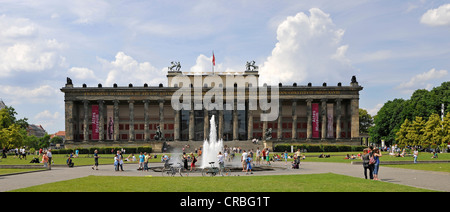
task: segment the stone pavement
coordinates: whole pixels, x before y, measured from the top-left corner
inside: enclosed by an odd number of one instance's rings
[[[161,176],[161,172],[155,172],[151,170],[148,172],[137,171],[138,164],[124,164],[124,172],[115,172],[113,165],[101,165],[98,170],[92,170],[90,166],[85,166],[72,168],[62,167],[53,167],[52,170],[29,173],[4,176],[0,176],[0,191],[6,191],[59,181],[74,179],[91,175],[106,176],[144,176],[148,175],[157,176]],[[380,167],[379,174],[381,181],[440,191],[450,192],[450,173],[414,170],[386,167]],[[353,165],[344,163],[310,162],[302,162],[299,169],[296,170],[290,169],[290,162],[286,166],[284,162],[272,163],[275,171],[255,171],[253,175],[271,175],[302,174],[333,173],[351,176],[355,177],[364,178],[363,169],[361,165]],[[149,167],[161,167],[163,163],[151,163]],[[189,175],[188,177],[201,176],[200,171]],[[241,172],[232,172],[232,175],[246,175]]]

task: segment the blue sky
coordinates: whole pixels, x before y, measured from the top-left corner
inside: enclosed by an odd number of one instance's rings
[[[171,61],[181,61],[182,71],[211,71],[212,50],[216,58],[216,71],[244,71],[246,61],[255,60],[260,67],[261,82],[290,84],[294,82],[305,85],[309,82],[320,86],[324,81],[333,86],[338,83],[349,84],[352,75],[356,75],[358,82],[365,88],[360,93],[360,106],[374,115],[385,102],[397,98],[409,98],[413,91],[420,88],[431,89],[450,79],[450,2],[426,0],[398,1],[381,0],[377,1],[352,0],[280,1],[257,0],[149,1],[79,1],[44,0],[34,1],[0,0],[0,97],[6,104],[14,107],[21,117],[28,117],[30,123],[43,125],[50,134],[64,129],[64,107],[63,94],[59,89],[64,86],[66,77],[71,77],[76,87],[81,85],[96,86],[99,82],[108,87],[115,83],[122,85],[132,83],[136,85],[166,83],[165,74]]]

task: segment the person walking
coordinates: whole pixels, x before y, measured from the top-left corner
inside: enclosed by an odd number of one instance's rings
[[[253,175],[252,168],[252,159],[251,157],[247,157],[246,161],[247,165],[246,170],[247,175],[249,170],[251,175],[252,173]]]
[[[223,156],[220,150],[217,156],[217,158],[219,165],[219,170],[221,171],[223,170],[225,166],[224,165],[224,154]]]
[[[266,148],[266,159],[267,165],[272,165],[270,163],[269,148]]]
[[[94,169],[97,170],[98,170],[98,158],[99,158],[98,154],[98,150],[96,148],[94,151],[94,165],[92,167],[93,171]]]
[[[139,159],[139,166],[138,170],[143,171],[144,167],[145,156],[144,156],[142,152],[140,152]]]
[[[367,172],[368,170],[369,172],[369,179],[373,179],[373,165],[368,163],[370,163],[370,155],[367,148],[363,150],[363,154],[361,158],[363,160],[363,164],[364,172],[365,179],[368,179]]]
[[[248,154],[244,149],[243,152],[241,156],[241,160],[242,166],[243,167],[242,172],[246,171],[247,164],[247,160]]]
[[[417,148],[415,148],[413,153],[414,161],[415,165],[417,163],[418,153],[418,152]]]
[[[374,180],[379,180],[378,175],[380,160],[379,158],[383,156],[382,155],[379,149],[377,148],[378,149],[374,149],[373,156],[375,160],[373,172],[374,178]]]
[[[191,160],[192,160],[190,169],[191,173],[194,169],[195,172],[196,169],[195,164],[197,161],[197,160],[193,153],[191,151]]]
[[[48,149],[47,153],[48,161],[48,169],[51,170],[52,160],[52,156],[51,149]]]
[[[144,153],[144,171],[147,171],[148,173],[148,164],[149,160],[151,157],[149,153],[145,152]]]
[[[256,164],[259,165],[260,165],[261,157],[261,149],[260,151],[259,147],[257,147],[256,154]]]
[[[47,152],[44,152],[42,159],[42,163],[43,163],[45,168],[48,168],[48,159]]]

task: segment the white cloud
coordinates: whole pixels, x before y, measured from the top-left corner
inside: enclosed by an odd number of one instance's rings
[[[56,112],[52,114],[50,111],[46,110],[43,111],[37,114],[34,118],[40,120],[52,120],[59,119],[60,117],[60,116],[59,112]]]
[[[34,116],[34,120],[33,118],[34,123],[38,123],[43,126],[43,128],[47,130],[48,134],[49,133],[55,133],[52,131],[48,131],[49,130],[51,130],[59,125],[61,124],[59,123],[63,120],[63,116],[62,118],[59,112],[56,112],[52,113],[48,110],[43,110],[45,111],[40,112]]]
[[[345,54],[349,46],[340,44],[345,31],[336,27],[329,15],[316,8],[311,8],[309,16],[302,12],[298,13],[294,16],[289,16],[278,26],[277,33],[277,42],[271,54],[263,64],[260,69],[260,83],[276,84],[279,82],[306,82],[306,80],[314,82],[335,82],[348,79],[351,75],[352,68],[349,60]]]
[[[11,18],[5,15],[1,15],[0,18],[0,38],[4,39],[25,37],[34,36],[37,34],[37,26],[28,19],[24,18]]]
[[[76,0],[78,1],[72,1],[69,7],[70,12],[71,12],[77,16],[77,18],[74,22],[74,23],[81,24],[89,24],[97,22],[103,20],[107,17],[108,11],[111,9],[109,4],[105,1],[104,1]]]
[[[373,116],[377,115],[378,111],[385,105],[382,103],[380,103],[376,105],[372,108],[367,110],[370,115]]]
[[[79,79],[96,79],[96,77],[93,71],[87,68],[79,67],[73,67],[68,70],[68,74],[70,78]]]
[[[126,86],[130,83],[139,86],[143,86],[144,83],[154,86],[160,83],[167,85],[167,80],[166,76],[167,72],[167,68],[161,70],[156,68],[148,62],[139,62],[130,56],[127,55],[123,52],[118,52],[115,57],[115,60],[110,62],[104,59],[98,59],[102,64],[104,70],[108,72],[106,80],[104,82],[104,86],[112,86],[115,82],[120,86]]]
[[[20,18],[13,18],[3,15],[0,18],[0,49],[3,49],[0,52],[0,77],[10,76],[17,72],[38,72],[55,67],[55,66],[64,64],[65,58],[59,55],[59,51],[64,48],[63,44],[54,39],[41,38],[38,33],[40,26],[32,22],[28,19]]]
[[[431,89],[433,85],[429,82],[435,79],[441,79],[448,75],[448,71],[446,70],[440,70],[438,71],[434,68],[426,72],[414,76],[407,82],[402,83],[398,86],[395,88],[399,89],[404,90],[404,92],[410,92],[416,89],[421,89],[425,88],[426,89]]]
[[[4,97],[5,99],[9,99],[11,105],[19,104],[36,103],[41,103],[54,101],[61,93],[59,90],[48,85],[43,85],[36,88],[28,88],[21,86],[16,86],[0,85],[0,96]]]
[[[422,15],[420,22],[431,26],[441,26],[450,25],[450,4],[445,4],[435,9],[431,9],[426,12],[426,13]]]

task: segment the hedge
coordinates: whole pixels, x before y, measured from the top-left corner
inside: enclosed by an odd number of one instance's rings
[[[64,149],[54,149],[52,150],[52,154],[66,154],[75,153],[75,150],[79,149],[79,154],[93,154],[95,149],[97,149],[99,154],[109,154],[116,153],[118,149],[119,150],[123,149],[128,153],[132,153],[149,152],[147,153],[152,152],[152,147],[148,146],[144,146],[140,147],[96,147],[84,148]]]
[[[331,145],[321,144],[317,145],[309,144],[279,144],[274,147],[274,151],[277,152],[282,152],[286,151],[290,152],[291,150],[291,146],[293,146],[295,151],[298,149],[305,150],[308,152],[348,152],[363,151],[364,148],[368,148],[365,146],[341,145]]]

